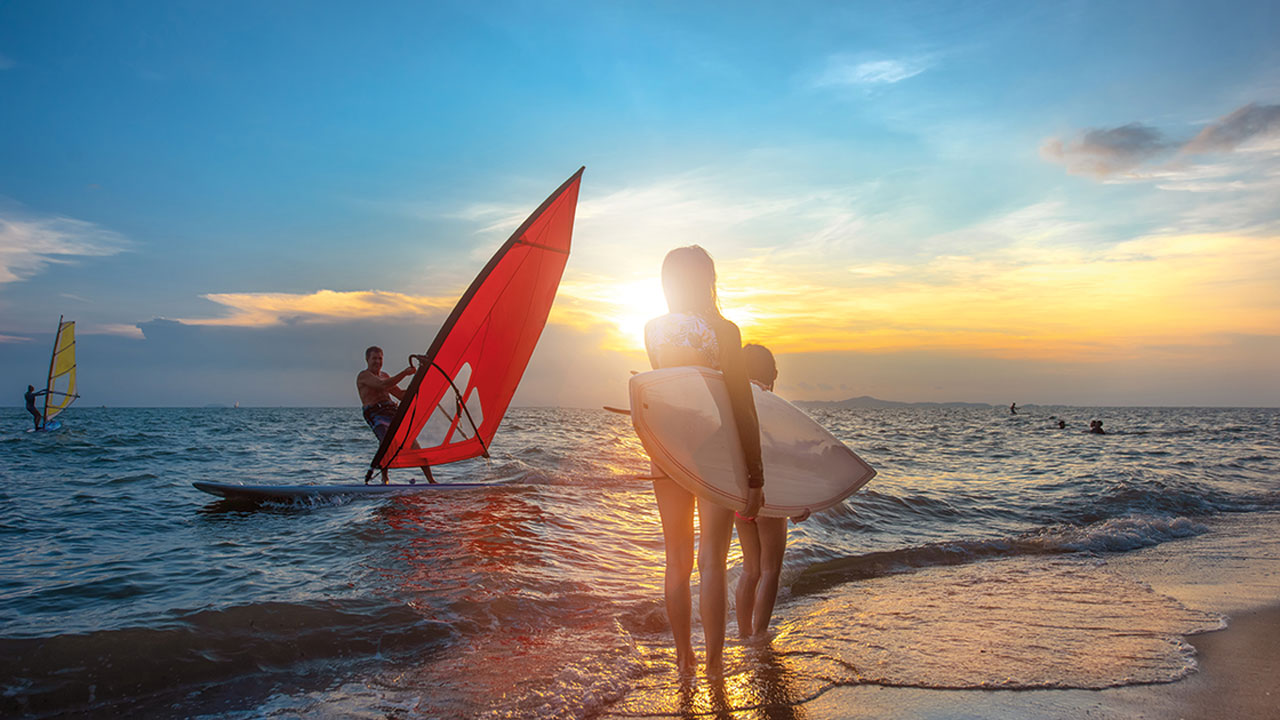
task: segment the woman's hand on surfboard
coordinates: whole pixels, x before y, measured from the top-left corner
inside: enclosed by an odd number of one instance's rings
[[[747,519],[754,519],[765,502],[764,497],[763,488],[749,488],[747,493],[746,502],[746,506],[740,515]]]

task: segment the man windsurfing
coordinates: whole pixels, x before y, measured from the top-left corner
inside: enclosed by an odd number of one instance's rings
[[[393,377],[382,371],[384,356],[383,350],[377,346],[370,346],[365,352],[367,368],[359,372],[356,379],[356,387],[361,401],[363,417],[381,443],[398,410],[398,405],[396,401],[403,398],[404,391],[398,387],[399,382],[415,373],[415,369],[411,365]],[[381,471],[383,485],[388,483],[388,477],[385,466]],[[435,482],[426,468],[422,469],[429,482]]]
[[[24,395],[26,410],[32,415],[35,431],[40,429],[44,418],[42,413],[36,406],[36,398],[48,394],[48,390],[35,391],[34,385],[29,385],[28,389]]]

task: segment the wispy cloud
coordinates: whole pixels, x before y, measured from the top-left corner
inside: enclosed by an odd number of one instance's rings
[[[932,63],[926,58],[919,57],[884,59],[873,59],[860,58],[845,54],[837,54],[828,57],[824,68],[816,74],[812,82],[815,87],[860,86],[858,87],[892,85],[914,77],[926,71]]]
[[[278,293],[230,293],[208,294],[203,297],[231,309],[230,315],[213,318],[189,318],[180,320],[183,324],[210,326],[260,327],[283,324],[310,323],[329,323],[402,317],[439,317],[456,303],[457,297],[429,297],[382,291],[355,291],[347,292],[321,290],[308,294]]]
[[[81,326],[77,331],[83,335],[95,334],[102,335],[111,335],[124,337],[141,340],[145,338],[143,331],[137,324],[127,324],[115,323],[92,326]]]
[[[35,275],[49,264],[70,262],[73,257],[114,255],[129,249],[131,243],[121,235],[89,222],[63,217],[41,218],[0,217],[0,283],[19,281]]]

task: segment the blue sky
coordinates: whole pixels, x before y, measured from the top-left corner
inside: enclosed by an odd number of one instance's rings
[[[656,271],[666,249],[697,241],[718,259],[725,313],[780,354],[780,390],[791,399],[837,399],[866,393],[891,399],[1090,404],[1280,405],[1280,294],[1280,51],[1273,39],[1280,17],[1276,3],[380,3],[250,2],[40,3],[0,5],[0,373],[15,389],[40,381],[58,314],[78,321],[84,402],[111,405],[354,405],[352,380],[365,344],[383,344],[390,360],[425,350],[443,314],[505,236],[569,174],[586,164],[574,250],[556,310],[516,402],[589,406],[624,402],[626,370],[644,368],[637,324],[662,310]]]

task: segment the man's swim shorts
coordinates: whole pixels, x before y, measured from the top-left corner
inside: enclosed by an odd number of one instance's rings
[[[398,407],[396,403],[388,400],[370,405],[363,406],[362,410],[364,418],[371,428],[380,443],[396,414]]]

